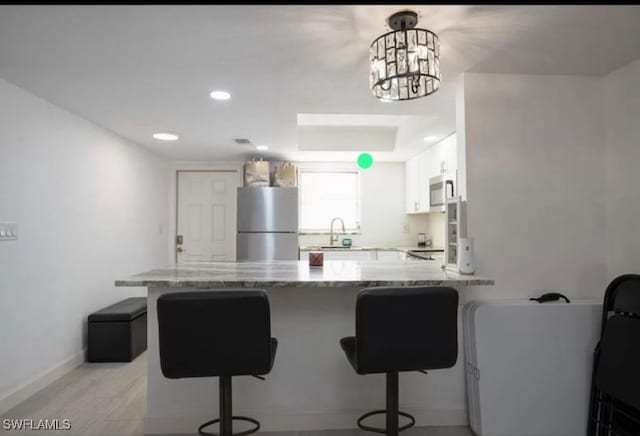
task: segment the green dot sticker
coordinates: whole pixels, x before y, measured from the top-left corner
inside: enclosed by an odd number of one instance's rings
[[[357,161],[357,163],[359,167],[363,169],[367,169],[371,167],[373,163],[373,157],[368,153],[362,153],[358,156]]]

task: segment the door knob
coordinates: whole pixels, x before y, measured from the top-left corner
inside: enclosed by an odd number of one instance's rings
[[[182,247],[177,247],[177,249],[176,249],[178,253],[182,253],[184,251]]]

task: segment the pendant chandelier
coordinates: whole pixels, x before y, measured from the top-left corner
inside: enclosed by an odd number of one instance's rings
[[[440,54],[439,39],[437,35],[429,30],[416,28],[418,17],[414,11],[401,11],[390,16],[387,20],[388,25],[393,30],[375,39],[370,47],[370,87],[374,96],[383,100],[394,101],[414,99],[432,94],[439,89],[441,77],[439,58]]]

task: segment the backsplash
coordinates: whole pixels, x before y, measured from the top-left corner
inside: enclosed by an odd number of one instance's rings
[[[445,213],[432,213],[428,215],[427,226],[427,231],[426,229],[427,236],[432,238],[432,243],[433,247],[443,248],[445,241]]]
[[[444,214],[420,214],[416,215],[404,215],[403,222],[382,232],[379,228],[372,232],[367,232],[365,228],[360,234],[347,235],[352,241],[354,246],[413,246],[417,245],[418,233],[426,233],[428,238],[432,238],[434,247],[443,247],[444,243]],[[329,245],[330,234],[301,234],[299,237],[299,246],[306,246]],[[338,232],[339,240],[334,244],[341,245],[341,241],[344,236]],[[405,226],[408,226],[408,233],[404,233]]]

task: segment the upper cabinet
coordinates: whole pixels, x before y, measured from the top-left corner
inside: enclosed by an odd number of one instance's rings
[[[419,156],[415,156],[405,162],[405,195],[406,213],[417,213],[420,207],[419,200]]]
[[[456,134],[454,133],[436,144],[423,151],[405,162],[405,195],[406,213],[412,214],[417,213],[428,213],[430,209],[429,204],[429,179],[442,174],[446,180],[453,180],[455,188],[457,192],[457,145]]]
[[[429,192],[430,177],[439,174],[439,165],[440,159],[437,153],[436,147],[432,146],[418,155],[418,192],[418,201],[419,205],[417,213],[429,212],[430,207]]]

